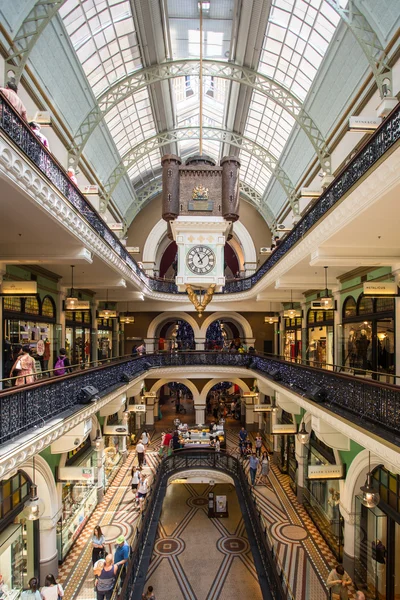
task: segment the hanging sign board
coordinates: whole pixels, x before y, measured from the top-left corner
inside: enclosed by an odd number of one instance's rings
[[[293,434],[297,433],[297,424],[289,424],[283,423],[285,424],[273,424],[272,429],[272,434],[277,434],[281,435],[288,434]]]
[[[271,412],[272,409],[270,404],[255,404],[253,408],[254,412]]]
[[[392,281],[386,282],[383,281],[379,282],[374,282],[364,282],[363,289],[364,295],[375,296],[373,297],[384,296],[398,296],[398,288],[397,283]]]
[[[146,411],[146,405],[144,404],[140,404],[136,405],[129,405],[128,407],[128,411],[130,412],[141,413],[145,413]]]
[[[335,465],[330,464],[326,465],[312,465],[308,466],[308,479],[314,480],[317,479],[340,479],[344,478],[344,465]]]
[[[58,470],[58,481],[94,481],[94,467],[67,466],[65,467],[60,467]]]
[[[1,285],[1,296],[23,296],[21,297],[36,295],[37,293],[37,282],[33,281],[3,281]]]

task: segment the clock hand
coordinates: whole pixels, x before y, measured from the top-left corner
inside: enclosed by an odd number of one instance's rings
[[[197,251],[197,255],[199,259],[201,264],[203,264],[203,261],[204,255],[202,259],[200,255]]]

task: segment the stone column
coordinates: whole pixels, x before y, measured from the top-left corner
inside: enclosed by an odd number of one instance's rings
[[[196,348],[195,346],[196,351],[204,351],[205,347],[205,338],[196,338],[195,341]]]
[[[304,301],[301,304],[302,315],[301,324],[301,357],[303,361],[306,360],[306,353],[308,344],[308,340],[306,338],[307,334],[308,336],[307,327],[307,305]]]
[[[395,338],[396,342],[395,347],[395,361],[396,375],[399,376],[400,374],[400,297],[396,297],[395,300]],[[398,383],[398,380],[393,383]]]
[[[333,298],[336,303],[337,310],[334,310],[334,315],[333,348],[333,361],[335,365],[339,365],[343,362],[340,356],[340,351],[342,332],[342,327],[340,327],[341,321],[341,313],[340,299],[341,295],[340,290],[333,292]]]
[[[194,405],[195,411],[195,420],[196,424],[204,424],[205,422],[205,406],[202,404],[196,404]]]
[[[58,354],[60,348],[65,347],[66,337],[66,323],[64,307],[64,302],[66,298],[68,293],[67,289],[61,285],[62,279],[58,284],[58,293],[56,305],[56,317],[58,322],[61,326],[61,334],[60,347],[56,347],[55,349]],[[57,342],[58,345],[58,339]]]
[[[296,455],[296,459],[298,464],[297,479],[297,498],[299,503],[303,504],[303,499],[305,484],[305,466],[307,459],[305,445],[300,443],[296,438],[296,450],[295,448]]]
[[[146,346],[146,352],[149,354],[153,353],[159,347],[155,348],[155,340],[153,339],[147,338],[143,340]]]
[[[244,263],[245,277],[248,277],[254,273],[257,269],[257,262],[246,262]]]
[[[343,558],[343,565],[346,571],[349,573],[350,577],[354,578],[354,567],[355,545],[355,514],[347,512],[347,511],[340,503],[340,512],[344,519],[344,535]]]
[[[117,319],[112,319],[112,351],[111,355],[113,359],[114,358],[118,356],[119,346],[119,339],[118,330],[119,326],[118,321]]]
[[[153,410],[154,417],[154,421],[157,421],[159,418],[159,397],[158,394],[156,398],[154,398],[154,412]]]
[[[3,307],[3,303],[0,297],[0,339],[3,340],[5,334],[4,330]],[[10,373],[4,373],[4,362],[2,358],[0,361],[0,380],[4,377],[9,377]],[[3,280],[3,276],[5,275],[6,269],[4,264],[0,263],[0,285]],[[3,389],[3,384],[0,382],[0,389]]]
[[[100,447],[96,449],[96,456],[97,478],[97,498],[99,504],[104,496],[104,463],[105,459],[104,448],[104,437],[100,443]]]
[[[39,521],[40,549],[40,556],[39,573],[40,581],[44,582],[46,576],[50,573],[57,575],[58,573],[58,558],[56,532],[56,523],[54,518],[48,517],[42,517]]]
[[[124,356],[125,354],[125,324],[120,322],[119,327],[119,348],[118,355],[120,356]]]
[[[146,421],[145,423],[147,427],[149,427],[153,428],[154,426],[154,409],[155,399],[152,397],[146,397]]]
[[[91,340],[91,361],[97,362],[98,358],[98,330],[97,313],[99,301],[93,298],[91,304],[91,321],[92,325]]]

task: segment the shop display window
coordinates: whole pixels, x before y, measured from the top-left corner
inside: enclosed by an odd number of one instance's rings
[[[340,326],[338,336],[341,355],[340,359],[341,365],[350,369],[357,375],[371,377],[388,383],[392,383],[392,378],[388,377],[395,372],[395,343],[394,320],[394,300],[390,298],[382,298],[374,299],[361,295],[356,303],[354,297],[348,297],[343,304],[343,322]]]
[[[81,532],[91,515],[97,504],[97,488],[94,482],[90,483],[73,481],[63,483],[62,496],[62,504],[63,508],[62,517],[57,525],[57,547],[60,562],[63,561],[66,555]]]
[[[308,458],[305,467],[305,476],[306,486],[304,492],[304,504],[308,512],[320,531],[329,546],[337,558],[341,559],[343,547],[343,519],[339,510],[340,501],[339,480],[335,479],[308,479],[308,467],[312,465],[324,465],[335,464],[334,455],[332,449],[316,438],[314,432],[312,432],[308,449]]]
[[[66,350],[72,365],[81,365],[90,362],[91,348],[91,316],[90,311],[66,311],[66,331],[65,344]]]
[[[1,592],[1,596],[12,600],[16,600],[19,596],[24,584],[23,578],[24,562],[23,549],[24,545],[23,541],[22,524],[10,524],[0,535],[0,571],[3,578],[3,584]]]
[[[313,311],[309,310],[307,317],[307,326],[306,335],[307,339],[306,358],[310,365],[322,368],[332,369],[334,361],[333,354],[333,342],[334,338],[333,319],[333,310],[323,311]]]
[[[354,577],[356,585],[362,590],[368,590],[368,596],[377,600],[382,600],[387,597],[386,593],[387,531],[387,515],[377,507],[373,508],[367,508],[362,505],[361,497],[357,496],[356,501],[355,534],[355,568]]]
[[[302,355],[302,339],[301,322],[301,318],[296,318],[292,319],[285,319],[285,330],[283,344],[283,353],[285,360],[297,361],[301,361]]]

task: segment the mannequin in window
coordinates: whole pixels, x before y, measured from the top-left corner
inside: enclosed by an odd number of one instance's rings
[[[350,330],[348,339],[347,344],[347,357],[345,361],[346,364],[347,360],[348,358],[350,367],[354,367],[356,363],[357,350],[356,345],[356,336],[355,331],[352,327]]]
[[[46,338],[44,343],[45,347],[43,357],[43,371],[47,371],[49,367],[48,368],[49,361],[51,354],[51,344],[48,338]]]
[[[358,364],[364,369],[367,369],[368,366],[367,361],[367,356],[368,348],[370,341],[367,336],[367,332],[366,329],[362,329],[360,333],[360,337],[356,340]]]

